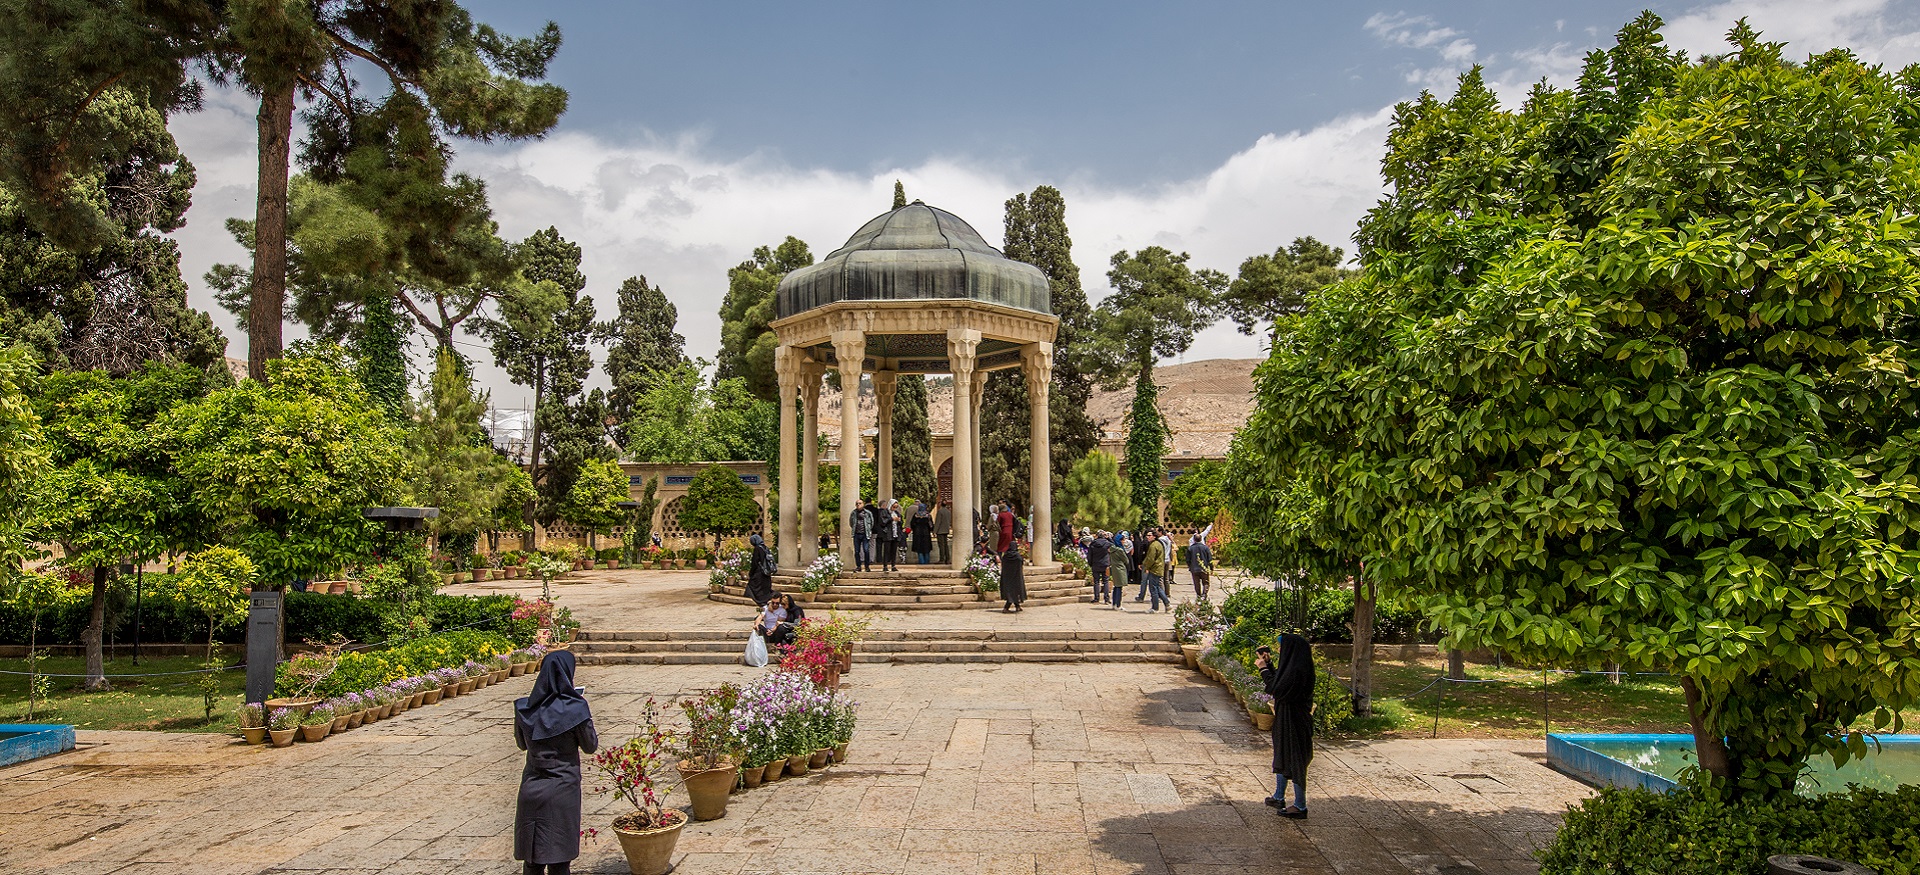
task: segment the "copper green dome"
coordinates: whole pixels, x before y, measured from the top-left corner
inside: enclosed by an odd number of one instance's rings
[[[1048,279],[1038,268],[1006,258],[957,215],[917,202],[879,215],[865,224],[841,247],[816,264],[788,274],[777,287],[777,315],[782,318],[842,301],[967,300],[1003,305],[1049,315],[1050,299]]]

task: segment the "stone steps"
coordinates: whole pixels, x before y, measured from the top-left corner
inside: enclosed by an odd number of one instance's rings
[[[918,610],[964,609],[1000,601],[996,596],[977,593],[963,574],[944,569],[939,571],[845,573],[823,591],[809,595],[801,591],[801,577],[777,574],[772,583],[779,592],[796,594],[803,606],[813,605],[829,609],[909,611]],[[1091,602],[1090,584],[1065,573],[1029,571],[1027,582],[1028,598],[1025,605],[1040,606]],[[730,604],[752,605],[743,588],[729,586],[710,593],[709,600]]]
[[[1109,631],[1046,630],[930,630],[926,631],[875,631],[855,648],[853,661],[866,664],[889,663],[1129,662],[1178,663],[1184,658],[1168,632],[1133,630]],[[692,632],[662,631],[582,631],[571,648],[582,664],[737,664],[749,634],[747,630],[715,630]]]

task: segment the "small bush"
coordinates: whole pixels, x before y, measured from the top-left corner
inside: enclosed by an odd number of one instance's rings
[[[1885,875],[1920,875],[1920,786],[1906,785],[1891,793],[1856,786],[1846,793],[1729,803],[1703,788],[1683,787],[1665,794],[1639,789],[1608,789],[1570,809],[1553,843],[1540,854],[1543,875],[1592,875],[1639,872],[1667,875],[1764,875],[1768,855],[1793,853],[1810,854],[1862,864]]]
[[[1324,668],[1316,667],[1316,677],[1313,718],[1316,733],[1322,735],[1349,729],[1354,716],[1352,692],[1345,683],[1330,673]]]
[[[1309,598],[1300,633],[1314,643],[1351,643],[1354,597],[1351,589],[1335,588],[1316,592]],[[1374,618],[1374,642],[1385,644],[1432,643],[1439,641],[1439,632],[1422,629],[1423,617],[1419,612],[1377,603]]]

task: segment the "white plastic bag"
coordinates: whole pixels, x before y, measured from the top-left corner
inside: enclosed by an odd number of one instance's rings
[[[744,656],[744,663],[753,667],[765,667],[768,663],[768,652],[765,637],[756,629],[750,637]]]

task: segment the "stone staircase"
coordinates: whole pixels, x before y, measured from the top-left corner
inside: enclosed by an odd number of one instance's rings
[[[903,566],[899,572],[846,572],[816,594],[801,591],[802,575],[784,572],[774,577],[774,590],[793,594],[802,606],[846,610],[956,610],[1000,601],[997,594],[979,594],[964,573],[943,569]],[[1042,571],[1030,565],[1025,575],[1028,597],[1023,606],[1032,607],[1091,601],[1091,584],[1058,570]],[[709,599],[731,604],[752,605],[743,588],[729,586],[709,593]]]
[[[972,663],[1183,662],[1183,655],[1169,632],[1133,630],[1103,631],[1046,630],[933,630],[925,631],[874,631],[853,650],[854,663]],[[745,650],[750,629],[678,631],[581,631],[570,649],[584,665],[736,664]]]

